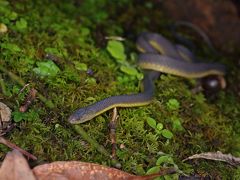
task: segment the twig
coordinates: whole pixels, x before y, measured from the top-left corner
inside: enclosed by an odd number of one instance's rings
[[[0,136],[2,136],[6,134],[12,130],[16,127],[16,124],[14,123],[11,124],[6,127],[7,128],[0,131]]]
[[[29,107],[32,103],[36,97],[37,90],[36,89],[32,88],[29,93],[27,97],[25,99],[23,105],[20,106],[19,111],[22,112],[26,112]]]
[[[222,152],[218,151],[216,152],[211,152],[196,154],[189,157],[183,160],[184,161],[192,159],[199,159],[199,158],[211,160],[227,162],[228,163],[231,165],[235,166],[240,164],[240,158],[232,156],[231,154],[223,154]]]
[[[19,85],[24,86],[26,83],[19,77],[13,73],[9,71],[2,66],[0,64],[0,71],[1,71],[8,75],[11,79],[19,84]],[[51,100],[49,100],[43,96],[43,95],[38,92],[38,94],[37,95],[42,102],[46,104],[45,105],[49,108],[54,108],[54,105]]]
[[[113,109],[113,113],[112,118],[109,124],[110,134],[110,138],[112,146],[112,156],[111,154],[112,159],[114,159],[115,161],[116,157],[116,151],[117,147],[116,140],[116,122],[118,117],[117,113],[117,109],[116,107]]]
[[[0,143],[4,144],[5,145],[14,150],[15,148],[17,150],[26,156],[30,159],[37,160],[37,157],[33,155],[22,149],[16,145],[7,140],[2,137],[0,137]]]
[[[110,40],[123,41],[127,40],[126,39],[122,37],[118,36],[106,36],[105,39]]]
[[[28,83],[24,85],[23,88],[20,89],[18,95],[22,93],[29,85],[29,83]]]

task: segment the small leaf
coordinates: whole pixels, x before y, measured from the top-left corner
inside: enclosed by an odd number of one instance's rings
[[[181,131],[184,130],[184,129],[179,118],[175,117],[171,118],[173,129],[173,130],[177,131]]]
[[[169,155],[165,155],[160,157],[159,157],[156,163],[156,165],[160,166],[161,165],[164,163],[174,164],[172,157],[168,156]]]
[[[10,12],[7,17],[11,20],[12,20],[12,21],[17,19],[18,15],[16,12]]]
[[[72,62],[74,63],[76,69],[82,71],[87,71],[88,67],[87,66],[85,63],[81,63],[77,61]]]
[[[167,107],[171,110],[175,110],[179,109],[180,105],[178,101],[175,99],[169,99],[169,101],[167,103]]]
[[[160,166],[155,166],[151,168],[146,172],[147,175],[150,174],[158,173],[160,170]]]
[[[20,20],[16,22],[16,29],[20,31],[22,31],[26,29],[27,27],[27,21],[23,18],[20,19]]]
[[[163,124],[162,123],[158,123],[156,127],[157,130],[161,131],[163,128]]]
[[[162,134],[165,138],[170,139],[174,136],[173,135],[172,132],[166,129],[164,129],[163,131],[162,129]]]
[[[21,112],[14,112],[12,113],[14,122],[18,122],[22,121],[25,117],[25,114]]]
[[[107,47],[107,51],[117,60],[121,61],[125,61],[126,60],[126,56],[124,52],[124,47],[122,43],[118,41],[110,40],[112,41],[108,41]]]
[[[62,57],[62,53],[60,52],[59,51],[57,48],[53,48],[49,47],[44,49],[45,53],[53,54],[57,56]]]
[[[137,72],[139,71],[135,70],[137,69],[129,66],[125,66],[123,64],[120,68],[121,71],[129,75],[134,76],[138,76],[139,73]]]
[[[56,76],[56,74],[61,70],[57,67],[59,66],[56,66],[54,62],[50,61],[45,61],[47,62],[37,62],[37,66],[39,67],[33,69],[33,71],[37,74],[41,76]]]
[[[87,78],[85,82],[86,82],[90,85],[95,85],[96,83],[96,79],[92,77],[88,77],[90,78]]]
[[[138,73],[137,75],[137,79],[140,80],[142,80],[144,77],[143,73]]]
[[[81,33],[82,36],[86,36],[90,34],[90,30],[88,28],[84,27],[83,27],[80,29]]]
[[[156,121],[152,118],[148,117],[147,120],[148,125],[155,129],[156,127]]]

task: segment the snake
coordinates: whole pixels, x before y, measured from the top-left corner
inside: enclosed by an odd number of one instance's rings
[[[154,85],[154,81],[159,78],[161,73],[167,73],[187,78],[198,78],[205,77],[211,75],[215,75],[222,76],[226,73],[225,66],[221,64],[217,63],[208,63],[196,61],[193,53],[189,49],[184,46],[180,45],[176,45],[172,43],[166,38],[160,34],[147,32],[143,32],[138,38],[136,44],[137,48],[140,52],[138,59],[138,66],[143,70],[144,76],[142,82],[142,89],[141,93],[112,96],[84,107],[78,109],[73,112],[67,120],[72,124],[76,124],[83,123],[90,120],[99,115],[113,108],[118,107],[134,107],[148,105],[153,101],[155,88]]]

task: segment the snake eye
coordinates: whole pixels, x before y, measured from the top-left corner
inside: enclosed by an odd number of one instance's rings
[[[226,83],[224,78],[222,77],[224,76],[210,75],[212,76],[208,76],[201,79],[201,84],[203,89],[208,93],[214,93],[220,90],[225,88],[226,87]]]

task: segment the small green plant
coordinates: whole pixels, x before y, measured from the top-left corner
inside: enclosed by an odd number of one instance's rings
[[[183,125],[182,127],[181,119],[175,116],[174,115],[171,119],[173,130],[174,131],[183,131],[184,129]]]
[[[77,61],[73,61],[74,64],[76,69],[80,71],[87,71],[88,68],[86,64],[85,63],[81,63]]]
[[[27,28],[27,21],[23,18],[19,18],[21,19],[17,21],[16,24],[16,30],[20,32],[24,32]]]
[[[129,64],[126,60],[127,59],[127,55],[126,57],[124,46],[122,42],[113,40],[109,40],[107,46],[107,50],[111,55],[121,66],[120,65],[120,70],[126,74],[132,76],[137,77],[137,79],[142,79],[142,77],[143,77],[141,73],[139,73],[137,69]]]
[[[123,43],[119,41],[111,40],[109,42],[108,40],[107,49],[108,51],[111,55],[113,57],[118,61],[125,61],[126,59],[126,57]]]
[[[56,66],[54,62],[50,61],[45,61],[47,62],[37,62],[37,66],[39,67],[33,69],[33,71],[37,74],[41,76],[56,76],[57,74],[60,70],[58,67],[59,66]]]
[[[164,154],[160,156],[157,160],[155,166],[150,168],[146,173],[146,174],[150,174],[157,173],[161,170],[161,168],[169,167],[173,167],[177,170],[179,169],[177,165],[175,164],[173,159],[170,155],[166,154]],[[166,175],[162,177],[155,178],[154,180],[163,180],[163,179],[167,180],[174,179],[172,180],[178,179],[178,174],[173,174],[175,175]]]
[[[171,139],[173,136],[172,132],[167,129],[163,129],[163,124],[161,123],[156,123],[156,120],[152,118],[148,117],[147,120],[148,125],[152,127],[154,130],[155,128],[155,132],[160,135],[161,135],[166,138],[169,139]]]
[[[176,110],[180,108],[180,104],[177,99],[169,99],[167,103],[167,106],[169,110]]]
[[[15,111],[12,113],[14,122],[19,122],[24,120],[29,121],[33,121],[37,119],[39,119],[39,115],[37,111],[31,110],[27,111],[29,112],[23,112]]]
[[[63,56],[67,57],[68,55],[66,50],[65,49],[61,49],[61,51],[57,48],[52,47],[48,47],[44,49],[45,53],[53,54],[60,57],[65,57]]]
[[[104,0],[91,0],[79,2],[73,1],[30,1],[26,4],[19,1],[0,0],[0,22],[7,27],[7,32],[0,34],[0,67],[1,73],[0,98],[12,108],[12,120],[17,123],[18,128],[8,134],[9,139],[23,148],[30,151],[40,159],[48,162],[74,159],[89,162],[98,162],[110,166],[109,156],[102,155],[91,145],[75,132],[67,122],[68,116],[76,109],[100,100],[112,95],[138,93],[138,82],[144,76],[137,67],[138,52],[129,52],[133,44],[128,41],[109,41],[109,48],[101,49],[103,35],[120,35],[124,32],[130,37],[136,36],[143,30],[149,30],[148,26],[156,19],[160,19],[154,27],[164,27],[169,22],[155,7],[155,2],[135,3],[126,0],[115,2]],[[140,175],[144,174],[148,169],[157,170],[163,167],[173,167],[175,162],[183,172],[189,174],[195,174],[200,172],[207,176],[214,178],[218,177],[235,179],[239,179],[239,169],[235,169],[221,163],[201,161],[197,164],[193,163],[187,164],[181,162],[182,159],[197,152],[216,148],[236,155],[240,154],[239,140],[240,128],[240,104],[235,92],[230,89],[226,92],[222,91],[212,104],[202,93],[193,94],[189,88],[196,86],[196,80],[189,80],[169,75],[163,75],[156,82],[155,101],[148,106],[137,108],[122,108],[119,112],[119,125],[116,133],[117,139],[117,157],[124,171]],[[110,113],[104,113],[96,119],[81,125],[89,135],[95,139],[109,151],[107,124],[110,117]],[[23,113],[19,112],[19,106],[24,103],[25,98],[28,94],[30,87],[34,87],[38,91],[36,99],[27,112]],[[47,59],[41,59],[48,54],[59,57],[56,65],[61,69],[54,76],[41,76],[52,71]],[[25,82],[19,85],[9,76],[7,72],[15,74]],[[150,112],[155,120],[150,128],[146,121]],[[237,69],[230,65],[233,69],[230,83],[238,77]],[[3,158],[9,149],[1,146],[0,151],[0,157]],[[39,94],[43,94],[49,101],[41,102]],[[136,25],[132,27],[130,33],[126,27],[134,21]],[[31,84],[27,89],[21,92],[24,83]],[[172,39],[171,35],[162,29],[161,33]],[[174,179],[175,175],[161,177],[161,179]],[[224,58],[219,60],[228,64],[229,60]],[[118,13],[123,9],[127,9],[125,14]],[[39,75],[34,72],[34,68],[39,69]],[[34,73],[45,79],[33,77]],[[159,151],[165,152],[172,155],[159,154]],[[87,73],[85,69],[91,69],[93,73]],[[133,17],[140,17],[137,21]],[[200,50],[199,55],[204,56]],[[174,162],[170,161],[174,156]],[[7,69],[6,73],[1,71]]]

